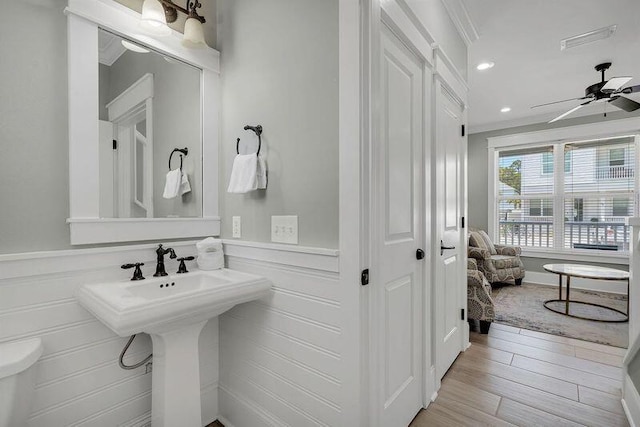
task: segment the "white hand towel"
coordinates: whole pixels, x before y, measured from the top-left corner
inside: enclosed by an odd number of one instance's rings
[[[163,196],[165,199],[169,199],[177,197],[179,193],[181,183],[182,171],[179,169],[169,171],[166,175],[165,187],[164,189]]]
[[[257,176],[257,189],[267,189],[267,170],[266,163],[263,157],[259,156],[258,155]]]
[[[257,174],[258,158],[254,152],[253,154],[241,155],[237,155],[234,160],[228,190],[229,193],[246,193],[257,189]]]
[[[180,195],[183,195],[191,191],[191,187],[189,182],[187,173],[183,171],[182,173],[180,189]]]

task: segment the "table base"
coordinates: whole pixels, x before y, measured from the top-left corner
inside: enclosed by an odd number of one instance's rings
[[[598,304],[587,302],[572,300],[567,301],[563,299],[552,299],[550,300],[546,300],[543,305],[547,309],[554,312],[571,317],[587,320],[610,323],[621,323],[628,322],[629,318],[627,313],[621,311],[614,308]],[[594,306],[598,307],[621,314],[626,317],[624,319],[616,320],[606,320],[575,315],[569,313],[568,311],[570,304],[578,304]],[[553,302],[561,302],[567,304],[565,311],[558,310],[550,307],[547,304]]]

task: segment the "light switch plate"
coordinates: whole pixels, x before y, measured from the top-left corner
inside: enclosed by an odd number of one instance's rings
[[[286,216],[272,216],[271,221],[271,238],[272,242],[292,244],[298,244],[298,215],[288,215]]]
[[[241,217],[239,216],[233,216],[232,219],[232,237],[235,238],[241,238]]]

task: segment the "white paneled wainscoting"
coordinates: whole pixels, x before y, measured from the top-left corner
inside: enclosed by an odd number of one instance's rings
[[[269,298],[238,306],[207,324],[200,337],[200,362],[203,420],[204,425],[218,418],[230,427],[273,425],[340,425],[346,411],[342,411],[344,392],[341,381],[345,371],[341,355],[345,342],[341,325],[338,251],[244,242],[225,241],[228,267],[265,276],[273,282],[275,288]],[[28,426],[150,426],[151,394],[151,374],[145,374],[145,367],[127,371],[118,367],[118,357],[127,340],[117,336],[78,304],[73,295],[81,284],[126,279],[132,272],[120,269],[121,263],[144,262],[143,271],[145,277],[151,276],[155,268],[155,245],[141,245],[21,254],[0,255],[0,342],[41,337],[45,351],[36,365],[36,387]],[[140,334],[128,351],[125,363],[132,364],[146,357],[152,350],[151,341],[146,334]],[[195,255],[194,241],[166,243],[181,256]],[[167,272],[178,270],[175,260],[166,260]]]
[[[285,246],[264,245],[260,248],[225,244],[228,268],[268,277],[273,283],[273,294],[268,298],[237,306],[220,316],[220,370],[219,399],[221,419],[226,426],[250,426],[254,427],[280,425],[303,426],[331,426],[344,425],[342,374],[344,366],[341,303],[341,290],[338,273],[338,259],[336,250],[286,251],[293,249]]]
[[[155,244],[120,247],[44,252],[0,256],[0,342],[40,337],[44,347],[43,355],[36,364],[36,387],[28,426],[137,426],[150,425],[151,394],[151,373],[145,374],[145,367],[127,371],[118,367],[118,357],[128,339],[116,335],[77,303],[74,297],[75,290],[82,284],[125,279],[131,275],[131,270],[121,270],[120,265],[131,262],[144,262],[143,273],[149,278],[155,270]],[[217,320],[213,319],[204,329],[200,338],[200,353],[203,419],[215,420],[218,412],[217,403],[218,368]],[[140,334],[129,349],[124,363],[132,364],[145,358],[152,350],[151,341],[148,335]],[[195,255],[194,242],[175,242],[168,245],[174,247],[179,256]],[[166,260],[167,271],[176,271],[178,264],[172,260]]]

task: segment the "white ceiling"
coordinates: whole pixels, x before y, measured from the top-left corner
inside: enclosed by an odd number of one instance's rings
[[[481,37],[469,47],[469,124],[472,132],[509,127],[521,124],[544,122],[577,105],[579,101],[532,109],[533,105],[583,96],[585,87],[600,81],[600,75],[592,67],[603,62],[613,62],[606,79],[616,76],[636,76],[626,86],[640,84],[640,0],[462,0]],[[608,26],[617,23],[617,30],[612,37],[560,52],[560,39]],[[605,102],[583,108],[580,115],[603,113]],[[476,65],[484,61],[496,62],[495,68],[482,72],[475,69]],[[510,106],[511,112],[501,113],[500,108]],[[628,96],[640,102],[639,93]],[[611,105],[607,105],[607,111],[620,111]]]

